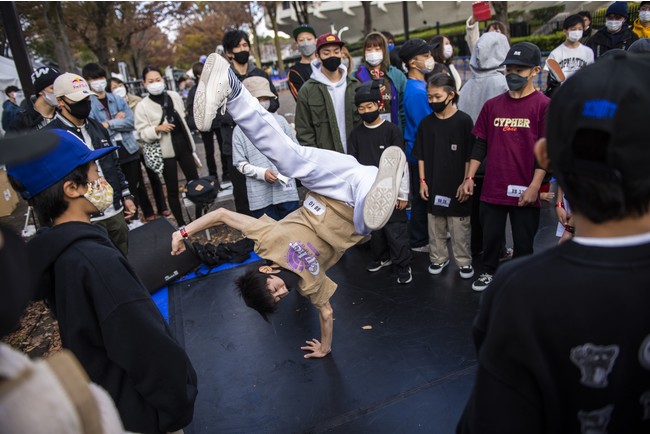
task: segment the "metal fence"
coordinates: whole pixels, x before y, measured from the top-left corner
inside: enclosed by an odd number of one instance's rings
[[[458,56],[454,58],[454,65],[458,72],[461,77],[463,83],[465,83],[471,78],[470,61],[470,56]],[[542,52],[542,61],[540,65],[542,68],[542,72],[537,75],[535,82],[535,86],[538,90],[542,91],[546,89],[546,87],[548,72],[543,69],[545,64],[546,59],[551,52]]]

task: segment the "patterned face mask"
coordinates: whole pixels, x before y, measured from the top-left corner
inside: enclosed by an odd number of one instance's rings
[[[99,212],[103,212],[113,204],[113,188],[104,178],[100,178],[93,182],[88,182],[88,187],[87,191],[83,196],[94,205]]]

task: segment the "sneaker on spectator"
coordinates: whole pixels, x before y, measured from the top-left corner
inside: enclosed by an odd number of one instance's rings
[[[397,283],[402,284],[407,284],[411,282],[412,280],[411,266],[398,270],[398,274]]]
[[[483,291],[488,287],[494,277],[491,274],[487,273],[482,273],[477,280],[473,282],[472,287],[473,290],[479,292]]]
[[[428,253],[429,251],[429,246],[427,243],[426,245],[418,247],[411,247],[411,250],[415,252],[424,253]]]
[[[440,274],[443,270],[449,263],[449,259],[442,263],[432,263],[428,268],[428,272],[433,275],[435,275]]]
[[[504,254],[499,258],[499,262],[503,262],[511,260],[513,256],[514,251],[513,248],[506,248]]]
[[[466,279],[472,278],[474,275],[474,270],[471,264],[470,265],[464,266],[459,268],[459,273],[461,278]]]
[[[370,272],[375,272],[380,270],[381,268],[389,266],[393,263],[391,259],[385,259],[387,260],[383,260],[373,261],[371,262],[367,265],[366,270]]]

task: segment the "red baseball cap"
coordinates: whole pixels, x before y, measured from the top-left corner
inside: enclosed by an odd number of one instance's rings
[[[337,35],[330,33],[326,33],[321,35],[317,38],[316,49],[318,52],[322,46],[329,45],[334,44],[332,45],[337,45],[342,48],[345,44]]]

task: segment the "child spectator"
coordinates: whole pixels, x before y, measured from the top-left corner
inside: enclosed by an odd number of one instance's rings
[[[275,220],[280,220],[299,207],[299,198],[295,181],[282,175],[272,163],[255,147],[238,125],[233,132],[233,166],[246,176],[246,184],[249,206],[252,217],[259,218],[265,214]],[[268,110],[271,100],[277,98],[268,85],[268,81],[262,77],[248,77],[242,83],[264,108]],[[296,141],[292,130],[285,118],[275,113],[271,113],[287,136]]]
[[[643,1],[639,4],[638,13],[638,18],[634,21],[633,26],[633,30],[636,35],[640,38],[650,38],[650,1]]]
[[[397,146],[403,150],[404,146],[401,131],[395,124],[386,121],[379,116],[383,102],[379,81],[372,80],[360,86],[356,91],[355,102],[363,123],[352,131],[348,143],[348,153],[356,158],[363,165],[379,166],[381,155],[385,149],[391,146]],[[401,284],[412,282],[411,263],[412,256],[408,243],[406,207],[408,203],[409,183],[408,169],[406,169],[400,186],[396,208],[388,222],[382,229],[372,232],[372,237],[369,243],[373,256],[373,261],[365,268],[372,273],[392,264],[396,267],[398,275],[397,282]]]
[[[316,40],[317,36],[313,27],[308,24],[302,24],[293,30],[292,34],[300,52],[300,60],[290,68],[288,74],[289,88],[294,99],[297,100],[299,91],[302,86],[310,77],[312,72],[311,63],[316,57]]]
[[[37,294],[48,301],[58,321],[63,346],[73,352],[92,380],[107,390],[115,402],[125,427],[129,432],[164,433],[181,429],[191,422],[197,390],[196,374],[184,349],[177,343],[162,316],[126,259],[109,238],[104,228],[89,223],[91,215],[108,207],[113,199],[110,184],[100,177],[95,161],[115,151],[118,147],[106,147],[92,151],[72,132],[55,129],[50,132],[58,136],[58,146],[53,150],[31,162],[9,166],[8,171],[14,185],[30,202],[42,222],[51,222],[51,229],[44,231],[28,244],[30,271],[39,282]]]
[[[497,267],[507,218],[510,215],[515,257],[533,253],[533,241],[539,225],[540,212],[539,191],[546,171],[536,167],[533,149],[535,142],[544,135],[544,126],[549,99],[534,88],[533,81],[540,71],[541,54],[539,48],[532,43],[522,42],[511,47],[504,62],[506,66],[506,79],[510,91],[489,100],[485,103],[472,132],[477,138],[471,154],[469,170],[463,187],[466,194],[473,194],[474,178],[482,160],[487,156],[483,189],[481,195],[480,212],[484,238],[483,247],[483,264],[486,270],[471,286],[476,292],[487,288]]]
[[[455,67],[453,62],[454,52],[454,48],[448,37],[441,35],[437,35],[431,39],[430,44],[435,47],[432,52],[433,57],[436,62],[436,66],[440,66],[442,70],[438,72],[444,72],[453,77],[457,92],[459,92],[463,84],[460,75]]]
[[[605,27],[601,29],[597,32],[586,42],[586,46],[592,49],[594,53],[594,58],[597,59],[610,50],[615,49],[619,49],[626,50],[634,41],[638,40],[638,36],[634,33],[627,23],[629,15],[629,11],[627,2],[621,1],[616,1],[611,4],[606,11],[605,20]]]
[[[647,169],[650,161],[643,119],[650,102],[650,87],[638,85],[647,81],[650,58],[620,53],[587,66],[561,87],[550,104],[545,138],[537,143],[535,153],[541,167],[550,167],[571,202],[575,223],[575,237],[555,248],[509,263],[499,270],[482,299],[473,332],[478,360],[478,369],[472,393],[456,431],[460,434],[479,433],[650,433],[650,290],[650,211],[650,180]]]
[[[463,192],[462,185],[468,171],[468,161],[473,140],[472,131],[473,123],[470,117],[456,107],[458,96],[453,77],[443,72],[434,75],[429,79],[427,89],[429,104],[434,112],[420,121],[412,156],[418,160],[420,186],[419,194],[428,204],[429,255],[431,264],[428,268],[428,272],[435,275],[440,274],[449,263],[449,257],[447,243],[447,234],[451,234],[451,247],[461,278],[468,279],[474,276],[470,243],[471,235],[470,217],[471,205],[470,197]]]

